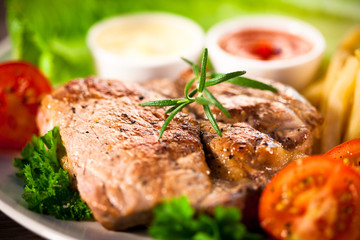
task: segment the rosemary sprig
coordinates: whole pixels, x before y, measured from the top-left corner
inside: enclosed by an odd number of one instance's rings
[[[214,105],[228,117],[230,118],[230,114],[226,109],[207,88],[208,87],[216,85],[226,81],[235,84],[263,90],[268,90],[273,92],[277,92],[277,89],[271,86],[258,81],[243,77],[240,77],[246,73],[246,71],[239,71],[223,74],[217,73],[213,73],[210,75],[210,79],[207,80],[207,75],[206,67],[208,59],[208,51],[206,47],[202,54],[201,67],[184,58],[181,58],[186,62],[191,65],[195,75],[195,77],[188,82],[184,89],[184,98],[159,100],[142,103],[141,106],[155,106],[159,107],[168,106],[172,106],[164,113],[169,114],[160,131],[159,138],[161,138],[168,125],[177,113],[181,111],[186,106],[194,102],[195,102],[203,106],[206,115],[212,126],[219,136],[223,136],[214,116],[210,109],[210,105]],[[198,80],[197,87],[189,93],[190,88],[196,80]]]

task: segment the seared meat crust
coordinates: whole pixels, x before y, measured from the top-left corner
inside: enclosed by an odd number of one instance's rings
[[[248,124],[244,122],[230,124],[218,123],[223,135],[220,138],[207,120],[201,120],[202,139],[203,139],[207,162],[211,170],[211,177],[218,179],[226,179],[232,182],[237,182],[242,179],[253,180],[264,185],[273,173],[279,170],[294,157],[291,153],[283,148],[281,144],[265,134],[253,128]]]

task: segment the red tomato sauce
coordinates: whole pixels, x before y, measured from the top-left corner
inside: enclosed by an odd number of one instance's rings
[[[308,53],[312,49],[312,45],[309,42],[302,38],[288,33],[278,31],[259,29],[247,29],[229,34],[220,39],[219,43],[218,43],[221,48],[232,55],[252,59],[262,60],[266,61],[271,60],[287,59]]]

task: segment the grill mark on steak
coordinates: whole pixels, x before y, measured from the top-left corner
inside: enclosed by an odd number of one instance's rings
[[[140,107],[141,102],[162,98],[162,96],[154,93],[148,92],[136,85],[125,84],[118,81],[108,81],[92,78],[72,80],[43,99],[37,119],[40,130],[42,134],[56,126],[60,126],[60,132],[66,151],[66,159],[62,160],[64,168],[68,169],[70,176],[75,176],[80,195],[87,203],[97,220],[107,228],[117,230],[149,223],[153,207],[164,199],[183,195],[187,196],[193,205],[197,205],[211,191],[211,182],[209,176],[209,169],[204,159],[204,154],[199,136],[199,126],[196,120],[184,113],[178,114],[169,125],[161,140],[156,138],[166,117],[164,108]]]

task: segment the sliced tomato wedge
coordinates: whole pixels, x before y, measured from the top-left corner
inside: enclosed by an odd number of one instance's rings
[[[260,199],[259,214],[260,223],[264,230],[277,239],[302,239],[311,240],[320,239],[324,240],[331,239],[337,240],[344,239],[360,239],[360,174],[350,167],[346,165],[341,161],[336,161],[323,156],[311,156],[296,161],[290,164],[278,173],[270,182],[265,189]]]
[[[325,156],[338,160],[342,160],[344,163],[353,167],[359,172],[360,172],[360,138],[350,140],[339,145],[333,148],[326,153]]]
[[[0,148],[5,149],[20,149],[30,140],[32,135],[39,133],[35,123],[35,118],[40,100],[44,94],[51,92],[51,86],[49,82],[41,72],[37,68],[26,62],[8,62],[0,64],[0,144]]]

